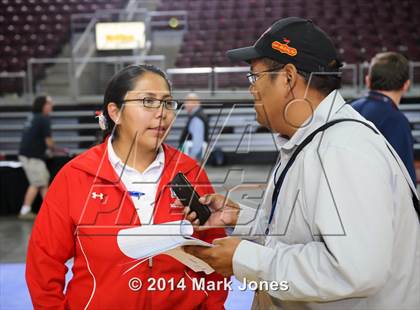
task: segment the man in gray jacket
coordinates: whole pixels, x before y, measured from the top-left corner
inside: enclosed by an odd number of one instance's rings
[[[375,127],[347,104],[337,90],[340,86],[339,63],[336,51],[330,38],[310,21],[298,18],[286,18],[276,22],[261,36],[253,46],[229,51],[228,55],[231,59],[247,61],[252,67],[248,75],[255,100],[255,108],[258,122],[277,133],[280,147],[280,159],[269,181],[262,204],[256,209],[238,204],[218,194],[202,197],[201,201],[211,207],[213,212],[209,219],[199,230],[217,226],[229,226],[234,227],[233,236],[216,240],[213,248],[187,247],[186,251],[206,261],[218,272],[226,276],[234,274],[239,281],[258,284],[253,306],[265,309],[420,309],[420,226],[415,204],[419,202],[414,186],[405,167],[393,149]],[[195,213],[186,208],[187,219],[198,225]]]

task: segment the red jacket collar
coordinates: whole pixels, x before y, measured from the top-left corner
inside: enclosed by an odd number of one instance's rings
[[[107,143],[108,137],[103,143],[93,147],[75,158],[70,163],[70,165],[75,168],[83,171],[96,177],[112,183],[119,183],[121,177],[117,175],[108,158]],[[191,158],[187,156],[183,153],[168,145],[162,144],[165,155],[165,163],[162,177],[164,176],[171,179],[179,172],[183,172],[184,174],[197,167],[197,163]]]

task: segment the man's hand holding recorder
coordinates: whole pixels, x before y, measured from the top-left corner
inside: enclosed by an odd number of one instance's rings
[[[239,205],[221,194],[212,194],[201,197],[198,200],[201,205],[196,205],[193,199],[182,199],[176,191],[176,184],[171,185],[177,194],[178,198],[175,202],[176,205],[185,206],[184,210],[185,218],[193,224],[196,230],[204,230],[217,227],[234,227],[237,221],[240,209]],[[208,248],[197,246],[189,246],[185,247],[185,251],[207,262],[217,272],[225,276],[230,276],[233,274],[232,263],[232,259],[235,251],[241,240],[232,236],[213,240],[214,247]],[[201,217],[196,213],[197,208],[209,208],[210,212],[208,217]],[[184,181],[183,187],[188,186]]]

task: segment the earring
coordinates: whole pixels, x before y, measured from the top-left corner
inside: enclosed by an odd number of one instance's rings
[[[300,99],[298,98],[294,98],[287,103],[283,111],[283,117],[285,121],[288,125],[297,129],[306,127],[307,126],[312,122],[314,115],[314,111],[312,107],[312,105],[309,99],[305,98]],[[310,108],[310,116],[308,120],[301,124],[294,124],[288,119],[287,115],[293,107],[293,105],[300,104],[298,103],[303,104]]]
[[[94,117],[98,119],[99,128],[100,127],[103,131],[107,130],[108,126],[108,123],[106,117],[104,116],[102,111],[96,111],[96,116]]]

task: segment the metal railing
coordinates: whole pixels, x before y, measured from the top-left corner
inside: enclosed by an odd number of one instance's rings
[[[76,67],[83,62],[85,66],[89,64],[105,64],[114,66],[113,74],[127,64],[146,62],[155,64],[162,68],[165,67],[165,59],[163,55],[151,56],[137,55],[139,56],[103,57],[93,57],[49,58],[32,58],[28,60],[27,67],[27,73],[23,72],[4,72],[0,73],[0,80],[14,79],[17,78],[22,80],[23,89],[22,98],[29,98],[29,102],[32,100],[34,91],[46,91],[36,87],[33,67],[38,64],[61,64],[65,67],[66,77],[63,82],[67,84],[66,93],[61,96],[76,99],[81,93],[79,87],[83,82],[83,71],[77,72]],[[194,78],[194,76],[204,75],[206,79],[200,89],[207,91],[213,94],[217,91],[229,89],[233,87],[220,86],[220,81],[228,74],[233,75],[245,83],[236,89],[247,89],[245,73],[250,69],[247,67],[200,67],[198,68],[171,68],[166,70],[171,80],[181,76]],[[366,89],[364,80],[369,64],[367,63],[359,64],[346,64],[343,68],[343,72],[349,72],[350,78],[344,81],[343,86],[352,89],[354,95],[361,95]],[[411,81],[411,86],[408,96],[420,96],[420,62],[409,62],[409,77]],[[177,88],[177,90],[188,89],[188,85],[184,85],[184,88]]]
[[[156,9],[156,8],[160,3],[160,1],[148,0],[129,0],[125,8],[126,12],[130,12],[137,9],[142,9],[144,8],[150,11],[152,11]]]
[[[27,75],[25,71],[21,71],[17,72],[0,72],[0,85],[3,85],[2,81],[8,80],[12,80],[12,81],[16,79],[21,80],[22,91],[22,95],[25,97],[27,93]]]
[[[414,86],[414,84],[420,84],[420,79],[419,81],[415,81],[415,77],[414,73],[415,69],[416,69],[420,70],[420,62],[410,62],[409,65],[409,78]],[[419,76],[420,78],[420,73]]]
[[[144,56],[140,55],[138,56],[120,56],[98,57],[91,57],[87,60],[84,58],[46,58],[40,59],[32,58],[28,60],[28,84],[27,88],[29,91],[28,95],[30,103],[33,100],[34,90],[52,94],[61,87],[62,91],[61,97],[78,98],[82,96],[94,96],[103,95],[104,88],[110,77],[119,71],[124,67],[131,64],[147,63],[156,65],[163,68],[165,64],[165,56],[161,55]],[[61,81],[55,81],[61,83],[61,85],[50,85],[51,89],[47,89],[46,83],[43,87],[34,80],[33,71],[34,66],[39,64],[43,65],[50,64],[62,65],[62,74]],[[75,67],[81,63],[85,63],[91,65],[96,65],[95,69],[91,72],[84,71],[77,77]],[[98,76],[99,72],[104,74]]]
[[[222,77],[226,74],[230,74],[241,73],[234,76],[245,81],[246,81],[246,72],[249,72],[249,67],[198,67],[196,68],[171,68],[166,70],[170,78],[174,78],[175,76],[186,75],[202,75],[204,74],[208,76],[208,84],[207,90],[214,92],[223,89],[227,87],[220,87],[219,82]],[[358,90],[358,84],[357,71],[358,67],[357,64],[345,64],[343,68],[343,74],[347,71],[351,73],[351,81],[344,80],[344,85]],[[242,88],[246,88],[246,86]]]

